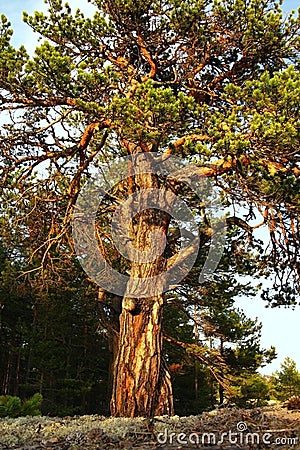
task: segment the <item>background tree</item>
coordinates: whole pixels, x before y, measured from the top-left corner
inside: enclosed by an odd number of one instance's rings
[[[259,399],[259,380],[266,381],[256,372],[276,358],[275,348],[263,349],[260,342],[262,325],[257,319],[251,321],[235,304],[236,297],[246,296],[250,298],[257,294],[257,289],[242,277],[246,274],[255,276],[260,262],[254,249],[259,248],[260,242],[254,240],[248,249],[240,249],[238,244],[241,240],[240,230],[232,226],[223,257],[211,281],[200,287],[194,275],[198,273],[197,264],[185,280],[184,285],[177,287],[173,293],[168,294],[165,315],[164,333],[168,342],[165,349],[173,381],[176,412],[180,411],[180,414],[197,413],[202,410],[212,408],[219,404],[234,402],[245,406],[251,392],[257,390],[255,399]],[[234,279],[234,273],[239,273],[239,281]],[[241,392],[241,386],[245,385],[245,391]],[[202,266],[201,258],[197,263]],[[189,386],[188,393],[185,386]],[[269,389],[264,393],[268,395]]]
[[[295,361],[288,357],[287,356],[281,365],[281,369],[272,374],[272,381],[274,386],[275,392],[275,397],[281,400],[288,400],[291,396],[300,396],[300,373],[297,369]]]
[[[255,320],[248,319],[243,312],[233,306],[233,299],[223,301],[225,296],[221,294],[221,299],[216,294],[207,309],[203,311],[203,328],[205,336],[209,339],[212,347],[218,348],[227,366],[225,374],[231,378],[230,388],[226,390],[221,383],[219,386],[219,403],[223,405],[225,398],[232,399],[231,386],[240,385],[242,379],[249,379],[256,374],[258,369],[271,362],[276,356],[275,348],[263,349],[260,342],[262,324]],[[252,383],[248,381],[248,387]]]
[[[23,400],[28,399],[38,392],[43,395],[42,412],[46,414],[58,415],[81,414],[100,412],[107,415],[109,408],[109,352],[106,332],[99,326],[100,316],[97,300],[97,291],[86,280],[85,275],[76,261],[60,273],[60,278],[53,279],[53,284],[42,290],[36,279],[20,277],[20,273],[32,270],[40,263],[36,255],[31,264],[26,264],[30,237],[26,230],[17,227],[17,221],[12,221],[11,227],[2,215],[3,230],[0,242],[0,296],[1,302],[0,315],[0,392],[4,394],[3,401],[15,401],[16,414],[23,414],[25,410],[18,396]]]
[[[262,375],[258,373],[248,374],[248,377],[241,378],[239,384],[235,386],[235,397],[232,398],[238,406],[245,407],[258,407],[265,406],[270,398],[270,393],[271,387],[269,382],[267,378]]]
[[[84,18],[79,10],[74,13],[59,0],[48,0],[48,13],[25,14],[25,21],[44,39],[30,58],[24,48],[14,49],[10,43],[11,32],[9,21],[2,15],[0,39],[0,95],[3,118],[1,137],[1,187],[4,196],[11,191],[10,206],[34,203],[33,213],[40,211],[52,218],[44,230],[44,241],[33,240],[29,255],[39,255],[39,264],[34,269],[42,271],[44,284],[48,284],[70,259],[73,249],[70,233],[70,220],[79,191],[88,176],[123,155],[148,154],[155,151],[167,158],[171,153],[196,162],[197,168],[184,175],[191,180],[208,175],[223,192],[224,201],[231,205],[232,219],[250,235],[260,222],[269,228],[270,246],[260,270],[275,274],[274,292],[264,293],[274,304],[296,304],[299,279],[299,118],[298,111],[299,85],[299,18],[283,17],[278,3],[259,0],[211,1],[111,1],[93,0],[97,10],[93,18]],[[124,293],[119,324],[110,331],[118,337],[111,408],[114,415],[151,415],[173,412],[170,377],[162,355],[162,324],[163,296],[133,300]],[[97,235],[105,236],[103,248],[107,258],[114,252],[109,243],[109,220],[115,207],[129,194],[152,188],[167,188],[178,196],[185,196],[191,201],[197,217],[203,246],[212,238],[200,206],[179,180],[170,184],[166,179],[151,175],[152,168],[149,162],[149,171],[141,176],[131,176],[105,198],[98,218]],[[140,250],[146,250],[150,231],[157,228],[169,238],[171,219],[168,214],[152,209],[137,215],[132,222],[132,242]],[[130,287],[138,287],[140,278],[151,277],[166,269],[169,244],[164,255],[151,263],[127,262],[116,256],[112,265],[130,275]],[[21,214],[21,219],[37,232],[43,222],[32,221],[31,214]],[[104,300],[107,311],[116,311],[109,296]],[[246,209],[245,217],[238,217],[239,207]],[[31,176],[37,168],[41,171],[38,179]],[[172,255],[178,257],[176,244]]]

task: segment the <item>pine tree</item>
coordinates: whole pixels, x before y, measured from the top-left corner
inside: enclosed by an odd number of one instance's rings
[[[107,415],[109,408],[109,355],[107,334],[99,325],[101,314],[97,300],[97,290],[86,281],[85,274],[76,261],[68,266],[64,265],[63,270],[43,288],[38,277],[29,275],[41,262],[36,254],[30,264],[27,260],[28,250],[31,245],[31,240],[39,239],[37,233],[42,234],[42,226],[33,235],[33,222],[30,223],[29,233],[23,226],[18,227],[16,216],[19,212],[14,211],[9,220],[6,214],[2,216],[3,229],[0,241],[0,297],[1,301],[0,318],[0,391],[8,407],[3,408],[3,415],[22,415],[31,414],[37,410],[35,400],[39,399],[38,392],[43,395],[42,413],[55,415],[82,414],[100,412]],[[34,396],[32,403],[23,401]],[[45,214],[42,219],[47,225],[47,218]],[[7,412],[11,405],[15,412]],[[26,278],[20,275],[25,272]]]
[[[43,38],[33,57],[29,57],[24,47],[14,49],[10,43],[12,33],[8,20],[1,15],[0,52],[0,100],[3,113],[1,137],[1,188],[6,196],[10,192],[10,207],[24,208],[19,217],[34,237],[29,252],[32,258],[37,255],[36,271],[40,270],[44,281],[49,280],[69,261],[73,250],[70,223],[82,185],[94,172],[111,174],[111,180],[117,179],[114,166],[123,155],[131,156],[126,178],[104,196],[95,225],[102,252],[112,265],[127,277],[128,283],[119,297],[123,297],[119,324],[110,331],[115,334],[115,366],[111,410],[115,416],[172,414],[173,408],[170,376],[162,354],[162,324],[165,282],[145,284],[142,280],[153,280],[175,260],[184,265],[187,255],[196,250],[191,238],[186,252],[178,253],[178,238],[171,231],[172,219],[164,209],[142,208],[144,199],[140,197],[140,211],[132,220],[128,241],[140,251],[138,259],[122,258],[111,244],[110,225],[117,207],[128,196],[151,190],[166,189],[177,197],[190,199],[198,226],[202,248],[213,239],[212,229],[205,219],[205,208],[185,183],[189,180],[208,178],[223,191],[223,199],[236,211],[239,206],[249,209],[245,219],[233,213],[231,219],[249,235],[254,231],[253,220],[260,213],[270,235],[270,249],[260,269],[275,273],[275,291],[264,295],[276,304],[295,304],[299,279],[299,152],[299,19],[290,15],[284,19],[278,2],[258,0],[210,1],[92,0],[97,9],[93,18],[85,18],[79,11],[73,12],[59,0],[48,0],[48,13],[25,14],[24,21]],[[175,155],[194,163],[171,181],[154,167],[157,162],[152,153],[160,155],[160,164]],[[143,259],[151,244],[150,237],[153,230],[165,238],[153,240],[159,251],[167,241],[166,252],[150,262]],[[99,296],[107,305],[110,312],[116,311],[109,296],[100,291]],[[33,200],[34,207],[28,215],[23,212]],[[139,173],[137,161],[143,161],[143,172]],[[183,239],[188,241],[189,229]]]
[[[287,356],[281,365],[281,369],[275,372],[272,376],[272,378],[275,390],[275,396],[281,400],[287,400],[293,396],[300,396],[300,373],[297,369],[295,361],[288,357]]]

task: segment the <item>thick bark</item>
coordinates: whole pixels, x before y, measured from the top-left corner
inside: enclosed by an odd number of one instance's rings
[[[153,299],[144,299],[143,310],[136,314],[126,309],[126,301],[120,317],[120,346],[115,366],[114,383],[111,405],[111,413],[115,416],[133,417],[137,416],[150,417],[163,414],[173,415],[173,403],[171,382],[169,374],[162,356],[162,318],[163,298],[160,296]]]
[[[111,406],[111,413],[116,416],[136,417],[135,416],[153,417],[154,415],[173,414],[173,403],[171,382],[169,373],[162,356],[163,337],[162,332],[163,304],[163,294],[147,298],[123,297],[122,310],[120,317],[119,350],[115,363],[114,382]],[[150,279],[162,269],[162,260],[158,259],[155,263],[143,264],[134,263],[132,269],[132,278],[130,283],[130,292],[136,287],[140,289],[140,277],[145,278],[146,274]],[[147,281],[143,281],[143,287],[147,290]]]
[[[162,356],[162,347],[163,343],[162,328],[163,304],[163,286],[156,286],[164,281],[154,280],[155,276],[163,272],[166,268],[166,261],[161,253],[169,222],[168,215],[163,212],[147,207],[147,194],[140,196],[140,211],[132,221],[131,236],[132,243],[140,256],[133,258],[131,266],[131,275],[122,304],[122,310],[120,317],[119,351],[115,362],[114,383],[111,404],[111,413],[115,416],[135,417],[136,416],[153,417],[154,415],[173,414],[173,402],[170,376]],[[148,173],[135,176],[134,182],[140,191],[158,187],[157,180],[153,174]],[[154,252],[149,261],[144,259],[145,253],[150,250]],[[158,230],[161,234],[153,243],[153,232]],[[146,295],[153,292],[153,282],[158,290],[155,295]]]

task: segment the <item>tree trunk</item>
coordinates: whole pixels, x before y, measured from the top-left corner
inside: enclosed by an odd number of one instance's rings
[[[130,278],[122,304],[120,319],[119,349],[115,364],[113,390],[111,404],[111,412],[114,416],[137,417],[135,416],[151,417],[164,414],[173,415],[173,402],[171,380],[166,364],[162,356],[162,345],[163,341],[162,330],[163,302],[163,286],[157,286],[164,281],[154,280],[155,276],[163,272],[166,266],[166,261],[163,255],[164,245],[163,245],[169,223],[169,216],[162,211],[149,207],[147,203],[147,189],[158,188],[158,181],[152,173],[135,175],[134,183],[139,193],[140,212],[134,216],[131,226],[130,239],[138,253],[132,260]],[[153,251],[153,257],[145,261],[143,252],[149,252]],[[157,230],[161,233],[154,236],[151,232]],[[153,295],[154,282],[157,293]]]
[[[219,403],[221,406],[224,402],[224,389],[223,385],[219,384]],[[220,354],[223,358],[224,350],[224,342],[222,336],[220,339]]]
[[[11,374],[12,358],[12,354],[11,349],[9,349],[5,372],[2,389],[3,395],[8,395],[10,391],[10,384]]]
[[[115,366],[113,391],[111,405],[111,412],[114,416],[137,417],[135,416],[151,417],[164,414],[173,415],[173,402],[170,376],[162,356],[162,319],[163,297],[158,297],[153,299],[145,299],[142,312],[135,314],[123,308],[120,318],[120,347]]]
[[[110,355],[108,375],[108,381],[107,402],[107,407],[109,411],[110,402],[112,398],[114,382],[114,370],[119,350],[119,328],[116,330],[110,330],[109,335],[109,351]],[[112,306],[115,313],[118,319],[118,327],[119,327],[119,323],[122,306],[122,298],[115,295],[112,299]]]

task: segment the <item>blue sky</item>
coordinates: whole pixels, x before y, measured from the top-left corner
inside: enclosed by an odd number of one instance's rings
[[[33,48],[36,39],[31,30],[22,23],[22,11],[26,11],[32,13],[35,9],[40,11],[45,10],[46,6],[43,0],[0,0],[0,13],[4,13],[12,23],[13,27],[15,31],[13,39],[14,45],[18,46],[23,43],[27,47]],[[94,7],[85,0],[68,0],[68,2],[72,8],[80,8],[86,15],[90,14]],[[299,0],[285,0],[283,3],[283,11],[289,11],[293,9],[297,10],[300,7]]]
[[[296,361],[300,371],[300,353],[299,349],[300,335],[300,309],[293,310],[284,308],[266,309],[263,301],[258,298],[245,298],[238,301],[238,306],[242,308],[249,317],[257,318],[263,323],[262,338],[262,344],[266,349],[275,344],[278,355],[277,360],[263,370],[264,373],[270,373],[280,367],[280,364],[287,355]],[[29,28],[22,23],[22,11],[26,10],[27,12],[31,13],[35,10],[45,10],[45,4],[43,0],[0,0],[0,13],[4,13],[12,23],[14,31],[13,42],[17,47],[23,43],[28,50],[34,48],[36,41],[36,37]],[[76,9],[78,7],[87,14],[90,14],[93,8],[87,1],[81,0],[69,0],[69,4]],[[286,0],[283,4],[284,11],[297,10],[300,5],[298,0]]]

